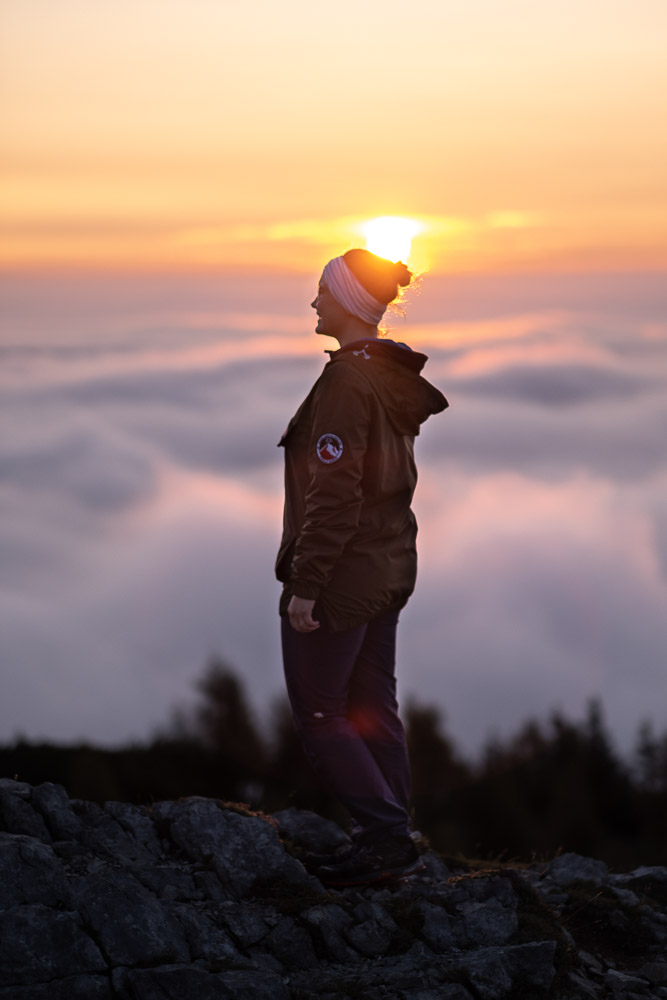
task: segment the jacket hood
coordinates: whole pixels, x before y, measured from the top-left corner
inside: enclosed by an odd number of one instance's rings
[[[396,431],[401,434],[418,435],[422,423],[430,416],[446,409],[449,404],[444,395],[420,374],[428,358],[406,346],[390,340],[360,340],[335,351],[330,351],[331,363],[341,363],[351,364],[369,381]]]

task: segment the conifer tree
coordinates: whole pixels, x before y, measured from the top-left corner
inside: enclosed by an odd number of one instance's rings
[[[264,744],[256,728],[251,711],[248,705],[242,683],[224,660],[216,656],[210,659],[201,678],[196,685],[201,700],[195,710],[195,731],[205,745],[222,755],[249,775],[259,775],[264,767],[266,755]]]

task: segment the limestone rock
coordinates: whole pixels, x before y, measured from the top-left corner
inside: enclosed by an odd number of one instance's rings
[[[211,799],[193,798],[143,807],[120,803],[95,804],[69,799],[63,787],[48,782],[36,787],[0,779],[0,935],[0,1000],[286,1000],[512,1000],[521,996],[535,1000],[631,1000],[636,997],[667,998],[667,869],[646,867],[623,875],[611,875],[600,861],[571,854],[521,869],[451,870],[432,852],[426,852],[426,871],[402,883],[327,892],[289,852],[334,850],[346,836],[334,824],[298,810],[285,810],[276,821]],[[584,911],[594,914],[595,935],[581,918],[571,919]],[[616,946],[628,942],[628,968]]]
[[[403,1000],[473,1000],[472,996],[468,990],[461,984],[442,984],[435,989],[423,988],[419,988],[403,992]]]
[[[128,835],[146,848],[148,852],[158,858],[161,852],[159,840],[146,808],[127,803],[107,802],[104,808],[105,813],[111,816]]]
[[[515,945],[508,949],[513,969],[513,977],[515,982],[524,987],[529,987],[535,990],[548,991],[551,986],[555,975],[554,960],[557,946],[555,941],[541,941]]]
[[[469,943],[479,945],[504,944],[518,931],[518,917],[515,909],[503,905],[496,899],[492,899],[486,902],[471,902],[463,906],[463,919],[466,937]]]
[[[321,817],[314,812],[289,808],[275,813],[281,835],[288,838],[296,844],[318,854],[334,853],[338,848],[350,843],[350,839],[338,825]]]
[[[81,918],[77,913],[57,910],[40,903],[14,907],[0,912],[0,986],[17,986],[63,978],[79,973],[107,971],[107,965],[97,946],[85,932]]]
[[[0,788],[0,828],[8,833],[21,834],[33,837],[47,843],[51,843],[51,837],[41,815],[33,809],[30,803],[23,794],[16,793],[6,784]]]
[[[240,896],[247,895],[256,882],[280,876],[293,883],[307,883],[313,881],[300,863],[285,853],[275,829],[262,818],[241,815],[221,808],[214,801],[203,799],[190,799],[171,812],[171,838],[191,860],[210,864],[224,883]]]
[[[388,951],[391,941],[389,933],[374,919],[369,919],[356,924],[345,930],[345,937],[354,948],[363,955],[371,957],[384,954]]]
[[[243,964],[243,955],[238,950],[223,925],[205,910],[182,903],[166,904],[165,910],[172,915],[181,927],[193,962],[202,961],[213,963],[220,961]]]
[[[315,969],[319,964],[315,954],[311,938],[306,929],[300,926],[288,917],[283,917],[266,937],[265,944],[273,956],[288,970]]]
[[[322,945],[328,958],[333,962],[342,963],[356,960],[357,954],[350,944],[346,943],[343,934],[345,930],[352,922],[353,918],[340,907],[334,903],[325,905],[313,907],[303,912],[301,917],[310,928],[315,929],[319,932],[315,942]]]
[[[604,978],[604,984],[616,994],[621,994],[626,995],[632,992],[645,992],[649,984],[646,980],[640,977],[623,973],[613,969],[609,969]]]
[[[75,976],[44,983],[40,983],[22,987],[13,986],[6,989],[0,989],[0,1000],[112,1000],[115,995],[111,991],[109,976],[91,975],[85,976]]]
[[[217,910],[217,915],[239,948],[246,949],[261,942],[270,932],[273,921],[271,920],[272,914],[264,912],[261,907],[230,903],[224,905]]]
[[[637,974],[643,978],[647,979],[651,983],[657,986],[667,986],[667,961],[647,962],[637,970]]]
[[[289,1000],[289,994],[280,976],[253,971],[232,971],[221,974],[213,974],[204,969],[191,966],[165,966],[152,969],[130,969],[115,977],[114,985],[119,994],[142,1000],[251,1000]]]
[[[7,792],[29,801],[32,794],[32,786],[26,782],[22,782],[4,777],[0,779],[0,792]]]
[[[419,905],[419,909],[424,919],[421,933],[424,939],[431,949],[439,954],[447,951],[455,946],[456,940],[452,924],[452,919],[445,910],[426,901],[422,901]]]
[[[574,993],[567,995],[582,1000],[597,1000],[599,993],[598,987],[591,981],[581,974],[576,972],[569,972],[566,978],[567,984],[572,987]]]
[[[463,955],[459,960],[459,969],[463,971],[474,990],[487,1000],[502,1000],[525,988],[540,991],[546,996],[555,975],[553,962],[556,946],[554,941],[544,941],[517,945],[504,949],[496,947],[484,948]]]
[[[190,956],[181,926],[159,903],[155,896],[150,893],[128,872],[108,870],[104,874],[84,876],[73,883],[72,892],[78,911],[112,966],[155,965],[171,962],[189,962]]]
[[[35,787],[32,793],[31,801],[33,806],[41,815],[50,833],[54,840],[75,840],[80,833],[81,825],[80,821],[74,812],[71,803],[63,786],[47,782]]]
[[[509,955],[500,948],[485,948],[466,953],[459,958],[453,968],[454,974],[463,974],[475,993],[482,996],[487,1000],[501,1000],[510,996],[513,987],[512,964]]]
[[[39,903],[55,907],[67,907],[70,897],[70,890],[62,864],[49,847],[36,839],[25,835],[4,833],[0,833],[0,910],[4,910],[20,904]]]
[[[584,857],[571,853],[566,853],[554,859],[548,866],[548,877],[560,886],[567,886],[582,882],[597,884],[604,882],[608,876],[608,868],[604,862]]]

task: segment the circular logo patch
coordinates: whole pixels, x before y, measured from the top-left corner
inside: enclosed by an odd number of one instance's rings
[[[341,440],[337,435],[331,433],[327,433],[320,436],[317,442],[316,449],[319,460],[326,464],[333,464],[342,456],[343,450],[343,444]]]

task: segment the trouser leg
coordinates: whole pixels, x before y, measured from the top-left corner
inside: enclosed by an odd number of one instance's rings
[[[406,836],[409,832],[409,817],[401,781],[396,779],[397,766],[391,752],[381,747],[393,729],[388,722],[379,739],[380,731],[376,726],[368,743],[360,731],[358,711],[350,717],[348,706],[355,673],[369,624],[344,632],[327,632],[323,626],[313,633],[300,633],[293,630],[287,618],[282,619],[283,655],[287,687],[295,723],[308,757],[316,770],[338,798],[364,830],[364,835],[370,839],[386,836]],[[370,674],[365,653],[360,660],[363,675]],[[373,661],[381,654],[375,641]],[[389,779],[385,776],[380,761],[387,769]],[[367,691],[369,681],[360,687]],[[393,661],[390,670],[393,677]]]
[[[394,796],[408,813],[411,794],[411,778],[405,731],[398,712],[395,670],[397,613],[393,611],[368,623],[362,644],[356,660],[348,696],[347,715],[366,743]]]

